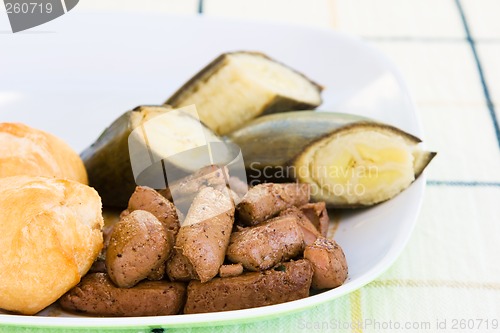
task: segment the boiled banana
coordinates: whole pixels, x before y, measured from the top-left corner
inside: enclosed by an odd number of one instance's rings
[[[417,147],[420,140],[393,127],[376,123],[360,122],[340,129],[314,142],[298,155],[292,163],[297,181],[311,184],[312,197],[319,201],[327,201],[329,205],[337,207],[370,206],[390,199],[408,187],[422,171],[423,158],[426,166],[432,157],[434,153],[425,153]]]
[[[166,101],[166,104],[177,107],[195,104],[200,116],[200,120],[216,133],[222,135],[232,132],[250,120],[264,114],[274,113],[295,110],[312,109],[321,104],[321,87],[301,74],[261,53],[253,52],[234,52],[223,54],[204,68],[184,85]]]
[[[185,112],[173,112],[171,106],[140,106],[131,111],[126,112],[112,123],[91,146],[86,149],[81,155],[89,176],[89,185],[93,187],[99,192],[104,206],[126,208],[130,197],[137,185],[146,185],[157,188],[165,187],[164,170],[164,158],[171,156],[168,160],[170,170],[174,169],[183,175],[183,171],[192,172],[191,167],[195,166],[196,162],[202,162],[206,159],[199,155],[204,152],[194,148],[205,145],[209,142],[220,142],[220,139],[196,119]],[[134,172],[131,160],[131,153],[134,161],[134,166],[138,167],[143,173]],[[162,187],[157,187],[152,184],[163,183]],[[180,157],[185,152],[188,156]],[[154,123],[149,121],[155,117]]]
[[[229,139],[241,147],[250,182],[254,184],[263,181],[283,182],[297,180],[311,185],[311,196],[316,201],[325,201],[331,207],[349,208],[372,205],[390,199],[409,186],[423,171],[435,154],[423,150],[419,147],[420,139],[391,126],[371,121],[366,118],[346,114],[306,111],[266,116],[255,120],[243,128],[229,135]]]

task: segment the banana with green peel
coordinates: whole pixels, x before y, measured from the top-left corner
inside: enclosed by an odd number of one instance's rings
[[[330,206],[346,208],[356,206],[370,206],[390,199],[408,187],[421,173],[436,153],[422,151],[418,146],[420,139],[391,126],[367,122],[359,122],[341,128],[317,140],[304,149],[291,163],[296,173],[296,179],[300,182],[310,183],[312,195],[316,201],[326,201]]]
[[[291,160],[310,143],[322,136],[336,129],[351,123],[369,119],[358,116],[340,113],[336,113],[332,117],[332,113],[309,111],[295,111],[269,115],[255,119],[242,128],[229,134],[227,138],[241,148],[247,169],[253,169],[258,172],[265,168],[274,167],[281,168],[288,165]]]
[[[93,144],[81,153],[81,157],[84,162],[89,178],[89,185],[95,188],[100,195],[105,206],[116,207],[122,208],[127,206],[129,197],[134,191],[136,185],[131,166],[130,157],[128,149],[128,137],[133,130],[148,120],[171,109],[167,107],[147,107],[141,106],[123,114],[112,123],[99,137]]]
[[[248,121],[261,115],[294,110],[312,109],[320,105],[322,101],[321,96],[322,87],[296,71],[272,59],[261,53],[241,51],[222,54],[199,72],[167,100],[166,104],[177,107],[195,104],[200,116],[200,120],[216,133],[220,135],[225,135],[241,127]]]
[[[126,208],[130,197],[139,181],[144,185],[159,181],[165,183],[162,161],[165,157],[170,156],[169,162],[174,164],[172,168],[189,173],[193,171],[189,169],[195,161],[175,158],[179,153],[190,152],[191,159],[198,159],[196,148],[205,145],[209,142],[220,142],[220,139],[196,119],[186,112],[174,112],[170,106],[140,106],[123,114],[110,125],[91,146],[84,151],[81,155],[89,176],[89,185],[95,188],[100,195],[104,206],[111,207]],[[138,175],[134,173],[131,153],[134,160],[134,165],[143,164],[143,173]],[[156,121],[150,122],[154,117]]]
[[[392,198],[410,185],[422,172],[435,155],[435,153],[424,151],[419,147],[419,139],[392,126],[370,121],[362,117],[344,114],[300,111],[268,116],[257,119],[241,129],[229,135],[229,139],[240,146],[250,180],[255,179],[259,181],[297,181],[311,184],[311,196],[316,201],[325,201],[330,207],[347,208],[369,206]]]

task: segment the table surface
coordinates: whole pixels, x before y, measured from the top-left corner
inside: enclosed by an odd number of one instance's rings
[[[401,70],[416,103],[423,126],[427,147],[440,153],[427,170],[427,188],[421,213],[409,244],[394,265],[376,280],[354,293],[302,312],[240,326],[207,327],[174,330],[180,332],[456,332],[500,332],[500,131],[499,127],[500,89],[500,1],[496,0],[254,0],[105,0],[83,0],[74,10],[148,11],[281,22],[332,29],[358,35],[387,54]],[[9,328],[9,332],[25,332],[23,328]]]

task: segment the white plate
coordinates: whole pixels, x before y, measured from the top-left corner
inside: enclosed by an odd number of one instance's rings
[[[415,109],[402,79],[395,67],[380,52],[356,38],[330,31],[278,25],[147,14],[79,13],[71,13],[40,28],[48,33],[0,34],[2,74],[0,84],[0,107],[1,121],[19,121],[56,134],[79,151],[91,143],[104,128],[121,113],[138,105],[162,103],[176,88],[207,63],[222,52],[234,50],[259,50],[305,73],[325,87],[323,110],[355,113],[390,123],[418,136],[421,132]],[[356,290],[374,279],[391,265],[402,251],[410,236],[420,208],[425,182],[422,176],[408,189],[390,201],[372,208],[343,215],[335,238],[344,249],[349,266],[349,279],[343,286],[305,299],[267,307],[219,313],[158,317],[122,318],[58,317],[0,315],[0,323],[34,326],[92,327],[198,326],[207,324],[239,323],[299,310],[331,300]]]

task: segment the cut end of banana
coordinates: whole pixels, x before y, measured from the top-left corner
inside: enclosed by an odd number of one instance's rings
[[[141,105],[133,109],[130,115],[130,125],[132,129],[139,127],[142,124],[148,121],[157,116],[164,114],[172,109],[172,107],[168,105],[157,106],[155,105]]]
[[[296,99],[300,102],[318,106],[321,102],[320,92],[317,85],[314,84],[304,76],[288,67],[267,57],[259,53],[237,52],[228,55],[228,59],[231,66],[249,80],[276,95],[292,99]]]
[[[224,135],[233,131],[240,127],[248,121],[262,114],[314,108],[321,104],[321,87],[296,71],[260,53],[252,52],[234,52],[221,55],[197,74],[175,93],[166,103],[176,107],[180,107],[192,104],[196,105],[202,122],[219,135]]]
[[[133,133],[137,135],[129,137],[129,145],[132,138],[139,137],[143,147],[146,145],[156,159],[161,159],[170,157],[174,155],[206,145],[210,142],[222,142],[212,131],[207,128],[197,119],[196,110],[193,105],[185,108],[171,110],[167,112],[157,113],[156,109],[161,110],[161,107],[149,107],[143,111],[149,111],[138,116],[142,120],[133,125],[136,130]],[[153,118],[155,120],[149,122]]]
[[[189,173],[209,163],[207,153],[206,143],[218,143],[222,141],[191,114],[189,108],[174,110],[168,105],[159,106],[148,105],[137,107],[131,111],[126,112],[111,124],[91,146],[81,154],[89,176],[89,184],[98,191],[105,206],[125,208],[137,184],[146,185],[162,189],[165,185],[164,171],[169,167],[179,174]]]
[[[418,146],[420,140],[391,126],[374,123],[357,123],[337,130],[313,143],[304,150],[294,161],[295,173],[299,181],[311,184],[312,197],[316,200],[325,201],[334,207],[345,207],[370,206],[390,199],[408,187],[424,169],[435,154],[423,151]]]

